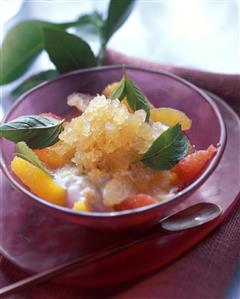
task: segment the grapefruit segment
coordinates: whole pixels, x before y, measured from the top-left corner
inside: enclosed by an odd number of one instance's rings
[[[173,168],[172,167],[172,171],[176,173],[183,184],[185,185],[189,183],[198,176],[203,169],[207,162],[214,156],[216,152],[216,148],[212,145],[206,150],[200,150],[193,153],[187,156],[183,159]]]
[[[136,195],[130,196],[124,199],[121,203],[114,205],[114,210],[117,211],[129,210],[138,208],[153,204],[158,202],[158,200],[151,196],[146,194],[138,194]]]

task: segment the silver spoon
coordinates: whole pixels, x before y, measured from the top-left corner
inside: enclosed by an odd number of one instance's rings
[[[175,232],[193,228],[202,225],[215,219],[222,213],[220,207],[215,204],[206,202],[202,202],[189,207],[174,214],[169,216],[161,221],[160,224],[163,229],[167,231]]]
[[[128,248],[143,242],[160,236],[160,232],[162,229],[169,232],[176,232],[193,228],[212,221],[221,215],[221,208],[215,204],[202,202],[204,203],[198,203],[164,219],[155,226],[142,234],[123,241],[110,247],[101,249],[97,251],[80,257],[71,261],[34,275],[7,286],[0,289],[0,297],[14,293],[23,289],[46,281],[75,269],[97,261],[103,258],[110,256]],[[159,232],[159,225],[161,229]]]

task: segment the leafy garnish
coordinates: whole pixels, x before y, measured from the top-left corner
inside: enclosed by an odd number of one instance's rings
[[[39,159],[37,155],[29,148],[25,142],[19,142],[16,144],[15,155],[29,162],[35,166],[39,168],[47,174],[51,176],[51,174],[47,169],[42,163]]]
[[[189,142],[187,137],[184,134],[181,129],[181,124],[177,124],[174,126],[169,128],[164,132],[156,139],[148,150],[140,159],[145,165],[155,170],[169,170],[174,166],[187,154],[189,146]]]
[[[137,85],[131,80],[127,78],[125,82],[126,95],[127,97],[128,103],[132,110],[135,111],[141,109],[142,109],[147,112],[146,121],[150,120],[149,119],[150,108],[148,102],[147,102],[143,93]]]
[[[146,121],[150,120],[149,119],[150,108],[148,102],[145,97],[143,93],[140,89],[133,81],[128,78],[125,72],[125,70],[123,70],[123,75],[121,80],[116,87],[111,92],[109,97],[112,99],[117,99],[121,100],[126,97],[129,105],[132,110],[134,111],[142,109],[147,112]]]
[[[124,74],[120,82],[118,83],[117,83],[116,87],[111,90],[109,97],[112,99],[119,99],[120,101],[124,98],[126,94],[125,89],[125,74]]]
[[[0,136],[1,136],[16,143],[22,141],[26,142],[29,147],[34,149],[39,148],[44,148],[54,144],[59,140],[58,137],[63,129],[63,124],[64,120],[60,120],[47,116],[40,116],[28,115],[26,116],[22,116],[15,119],[7,123],[0,125]]]

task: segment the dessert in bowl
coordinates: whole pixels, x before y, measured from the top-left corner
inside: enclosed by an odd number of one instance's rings
[[[1,137],[1,145],[3,154],[1,164],[6,175],[15,186],[30,197],[56,215],[95,229],[111,231],[122,231],[151,225],[170,212],[171,208],[177,205],[199,187],[215,168],[222,154],[225,143],[225,128],[221,117],[215,105],[205,94],[189,83],[169,74],[131,68],[127,68],[127,75],[121,75],[121,67],[106,67],[98,69],[92,69],[70,73],[44,84],[24,95],[7,115],[2,126],[2,135],[16,143],[17,145]],[[14,131],[14,137],[8,137],[16,123],[21,127],[21,135]],[[69,105],[74,106],[71,110],[72,116],[69,116]]]

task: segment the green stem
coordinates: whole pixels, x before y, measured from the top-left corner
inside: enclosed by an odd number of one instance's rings
[[[101,45],[101,46],[98,57],[97,65],[100,66],[103,64],[105,53],[105,45]]]
[[[62,24],[56,24],[60,27],[62,28],[60,29],[69,29],[67,28],[73,27],[78,25],[82,25],[83,23],[81,21],[77,20],[76,21],[70,22],[60,23]]]

